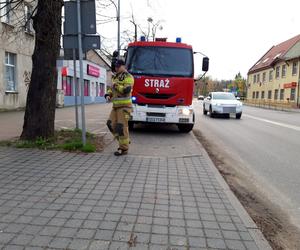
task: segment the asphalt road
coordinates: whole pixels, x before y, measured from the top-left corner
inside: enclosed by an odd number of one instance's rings
[[[277,204],[289,214],[296,225],[300,226],[300,125],[300,113],[285,112],[262,109],[251,107],[244,107],[243,115],[241,120],[220,118],[211,118],[202,114],[202,102],[196,102],[195,105],[197,117],[197,122],[195,128],[200,130],[205,137],[215,146],[215,150],[232,159],[232,164],[245,170],[250,174],[252,179],[259,188],[263,192],[267,195],[269,199]]]

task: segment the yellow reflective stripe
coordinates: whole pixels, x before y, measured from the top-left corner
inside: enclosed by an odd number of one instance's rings
[[[118,92],[122,93],[124,89],[124,86],[123,86],[119,84],[119,86],[118,84],[116,88]]]
[[[131,99],[125,99],[123,100],[113,100],[112,103],[115,104],[119,105],[126,104],[131,104],[132,103]]]
[[[129,145],[129,139],[128,138],[124,138],[123,140],[123,138],[119,138],[119,140],[118,140],[120,145]]]

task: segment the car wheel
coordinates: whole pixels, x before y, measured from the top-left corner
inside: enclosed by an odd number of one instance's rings
[[[212,107],[210,105],[209,111],[211,119],[212,118],[216,117],[215,116],[212,111]]]
[[[242,113],[238,113],[237,115],[236,113],[236,119],[240,119],[242,115]]]
[[[206,115],[207,115],[208,112],[206,110],[204,104],[203,107],[203,114]]]
[[[190,133],[188,132],[192,131],[194,124],[178,124],[178,128],[181,133]]]

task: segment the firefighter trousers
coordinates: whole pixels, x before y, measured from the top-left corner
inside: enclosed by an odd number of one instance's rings
[[[110,114],[109,120],[107,121],[107,125],[110,131],[113,135],[118,141],[120,149],[126,151],[129,149],[129,142],[130,144],[129,133],[128,122],[130,118],[131,108],[125,107],[119,107],[117,108],[113,108]]]

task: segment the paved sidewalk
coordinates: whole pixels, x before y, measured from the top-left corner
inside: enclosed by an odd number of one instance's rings
[[[238,208],[222,186],[204,155],[198,155],[178,158],[129,156],[121,158],[103,154],[93,154],[89,155],[31,150],[9,149],[0,147],[0,249],[113,249],[160,249],[165,250],[186,249],[264,249],[258,243],[264,243],[263,239],[256,237],[261,235],[254,232],[256,228],[246,224]]]

